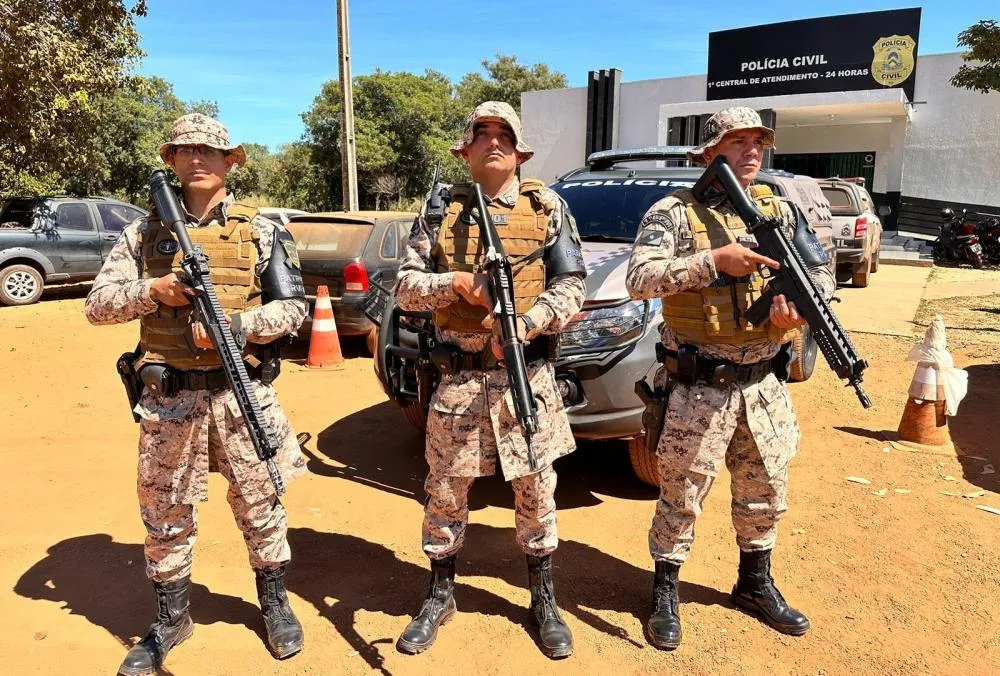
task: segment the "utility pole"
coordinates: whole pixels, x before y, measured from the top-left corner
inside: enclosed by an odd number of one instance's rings
[[[351,71],[348,5],[348,0],[337,0],[337,23],[339,66],[339,74],[342,98],[341,139],[343,194],[343,210],[348,211],[358,211],[358,196],[356,160],[356,148]]]

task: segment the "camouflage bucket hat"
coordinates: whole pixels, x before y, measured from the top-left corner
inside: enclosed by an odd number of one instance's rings
[[[501,122],[510,128],[515,140],[515,150],[521,156],[520,161],[524,162],[531,158],[535,152],[524,141],[520,119],[512,107],[505,102],[489,101],[480,104],[468,115],[463,136],[451,148],[452,155],[461,159],[463,149],[472,143],[475,124],[478,122],[493,121]]]
[[[160,158],[165,162],[172,147],[187,145],[202,145],[225,151],[235,162],[239,166],[243,166],[247,159],[242,145],[231,145],[228,132],[225,126],[216,120],[203,114],[193,113],[181,117],[174,121],[169,142],[162,144],[159,149]]]
[[[764,126],[758,113],[753,109],[746,107],[730,107],[722,110],[711,116],[706,122],[702,131],[702,143],[687,153],[688,159],[701,164],[705,164],[703,157],[705,151],[718,144],[727,133],[739,130],[754,129],[762,131],[765,135],[764,140],[766,147],[774,147],[774,131],[770,128]]]

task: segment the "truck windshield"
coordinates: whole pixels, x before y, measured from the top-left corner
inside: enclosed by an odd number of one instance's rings
[[[609,241],[633,242],[643,216],[653,204],[675,190],[692,187],[695,182],[664,179],[617,179],[613,180],[567,181],[554,184],[550,187],[565,199],[576,222],[582,240]]]

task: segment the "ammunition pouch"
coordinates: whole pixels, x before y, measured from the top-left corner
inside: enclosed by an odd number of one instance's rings
[[[143,392],[143,383],[134,367],[143,352],[138,344],[135,351],[123,353],[116,362],[116,368],[124,385],[131,412],[135,422],[139,423],[140,417],[134,410]]]
[[[677,351],[668,349],[659,342],[656,347],[657,361],[664,365],[670,373],[674,375],[678,383],[690,386],[700,382],[719,388],[726,388],[735,383],[757,382],[773,372],[781,381],[787,381],[791,359],[791,343],[783,344],[777,355],[770,359],[752,364],[738,364],[725,360],[709,358],[701,355],[694,345],[681,344]]]

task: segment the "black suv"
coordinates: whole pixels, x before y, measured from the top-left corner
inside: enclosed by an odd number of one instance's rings
[[[25,305],[37,302],[46,285],[94,280],[121,232],[132,221],[147,214],[145,210],[111,198],[95,197],[48,196],[44,197],[12,197],[5,201],[0,212],[0,305]]]

